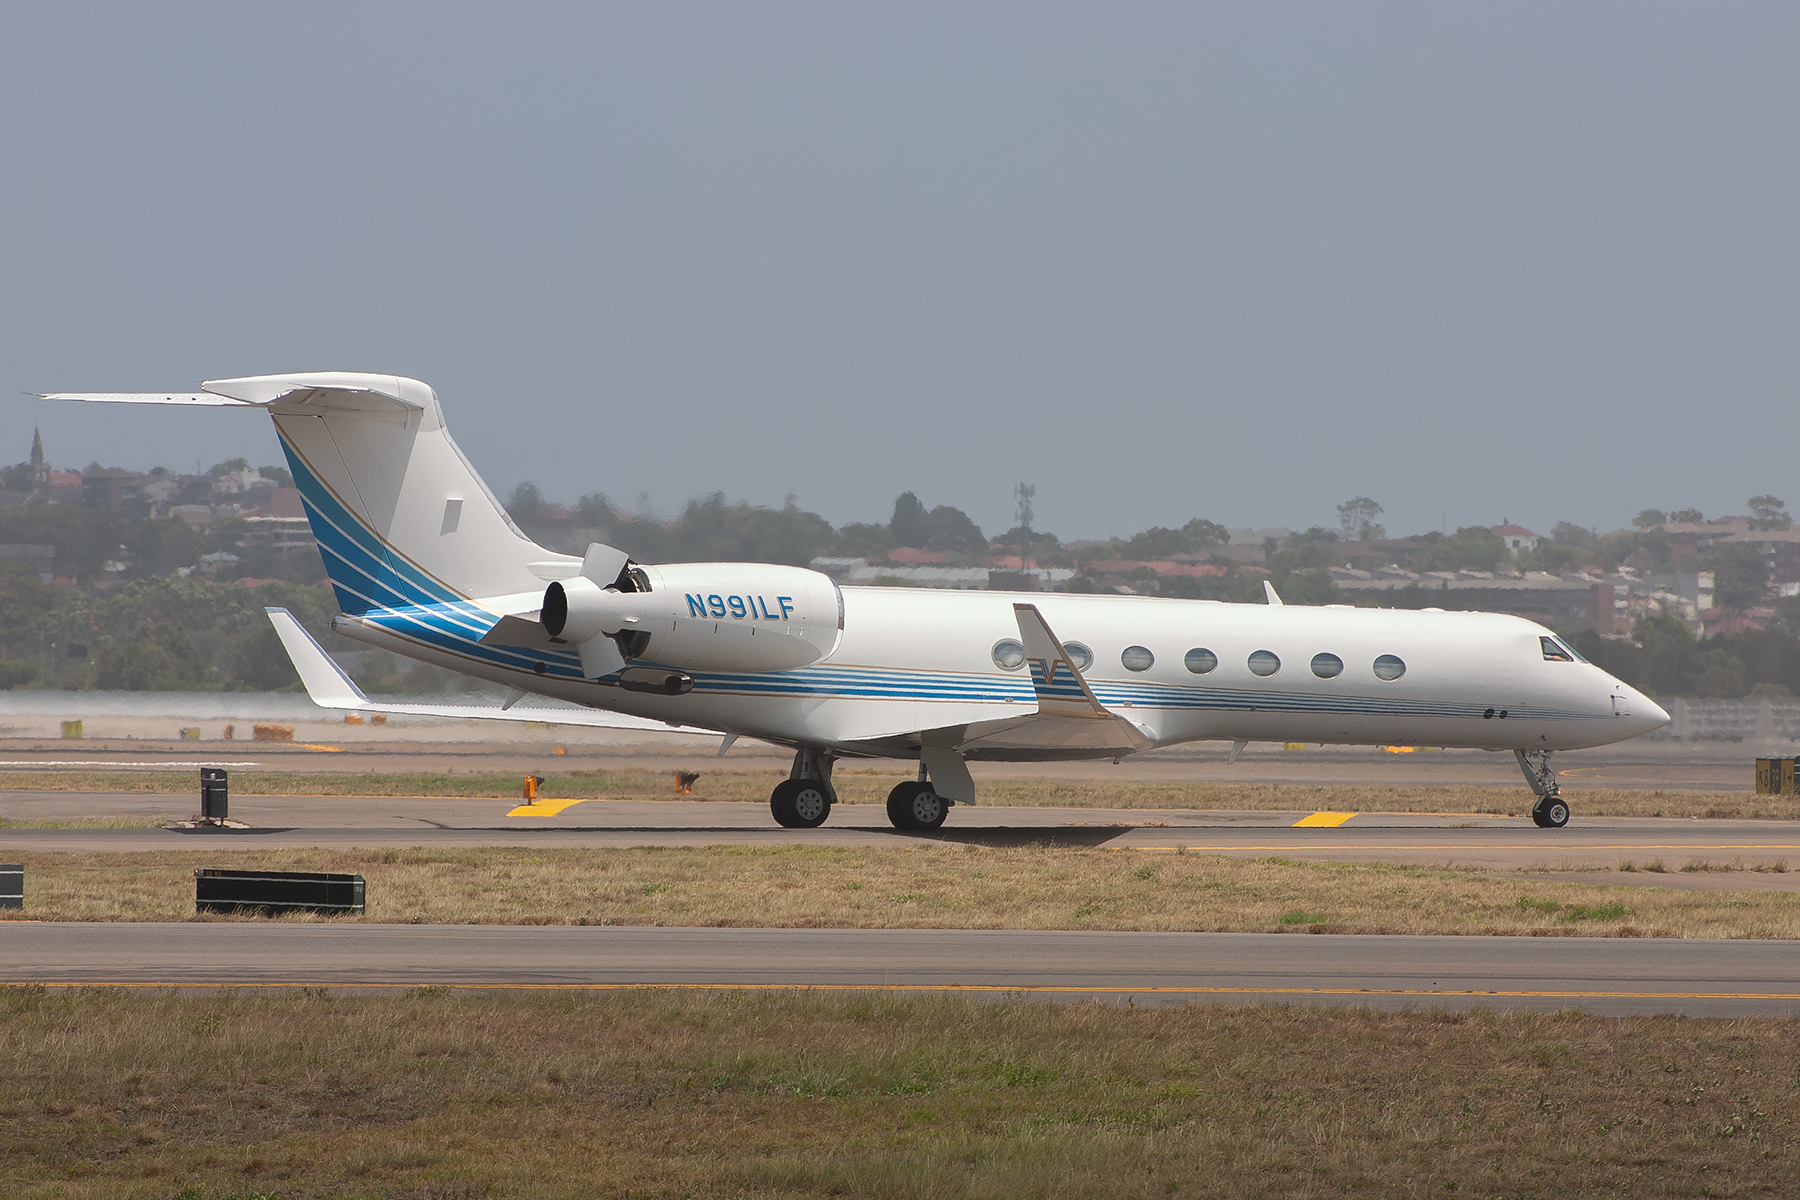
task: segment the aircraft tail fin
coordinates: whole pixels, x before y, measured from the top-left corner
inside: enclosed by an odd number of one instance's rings
[[[581,559],[544,550],[519,530],[447,432],[437,396],[427,384],[403,377],[328,371],[208,381],[197,394],[64,393],[45,398],[263,408],[272,416],[341,608],[348,614],[540,591],[549,580],[579,573]]]

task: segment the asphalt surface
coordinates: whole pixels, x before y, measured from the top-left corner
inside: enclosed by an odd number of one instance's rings
[[[1800,1014],[1800,943],[1640,939],[1427,937],[919,930],[840,930],[314,925],[252,923],[48,924],[0,922],[0,983],[104,986],[563,987],[791,988],[949,990],[1152,1004],[1255,1001],[1407,1008],[1581,1009],[1603,1015],[1678,1013],[1702,1017]]]
[[[723,759],[714,756],[720,741],[715,735],[627,733],[576,729],[508,730],[512,740],[471,740],[464,721],[452,726],[321,727],[300,731],[293,742],[222,741],[190,742],[132,738],[64,740],[7,738],[0,750],[0,778],[8,771],[72,768],[196,771],[200,766],[225,765],[234,770],[347,774],[430,772],[523,774],[594,770],[777,771],[785,775],[792,754],[761,743],[739,741]],[[1203,742],[1135,754],[1121,762],[973,763],[975,780],[1013,778],[1119,781],[1138,780],[1362,786],[1485,786],[1524,791],[1524,783],[1511,754],[1468,750],[1395,749],[1310,745],[1298,750],[1271,743],[1254,743],[1232,764],[1227,743]],[[1794,754],[1793,743],[1662,742],[1640,739],[1616,745],[1557,754],[1555,763],[1564,788],[1613,787],[1746,792],[1753,788],[1753,759],[1758,755]],[[906,763],[846,759],[846,768],[904,769]]]
[[[800,844],[839,847],[888,847],[926,841],[994,846],[1061,845],[1326,861],[1375,862],[1573,875],[1606,871],[1608,883],[1800,891],[1800,827],[1790,822],[1599,817],[1575,817],[1564,829],[1539,829],[1524,817],[1365,813],[1331,827],[1294,827],[1307,813],[957,806],[942,830],[927,834],[900,834],[875,805],[840,805],[818,830],[787,830],[774,825],[765,803],[601,800],[528,808],[510,800],[290,796],[234,798],[230,810],[249,829],[0,829],[0,861],[10,852],[162,851],[203,847],[227,854],[234,848],[523,846],[606,847]],[[125,793],[8,793],[0,798],[0,817],[65,820],[86,815],[170,816],[172,797]],[[1624,864],[1653,869],[1619,872]]]
[[[1603,1014],[1663,1013],[1722,1016],[1800,1014],[1800,942],[905,930],[789,930],[337,925],[248,922],[47,925],[0,920],[0,982],[163,986],[790,987],[949,989],[1149,1003],[1268,1001],[1410,1007],[1580,1008]],[[284,796],[232,798],[231,812],[248,830],[0,829],[0,862],[35,852],[203,850],[224,866],[235,848],[460,846],[593,847],[735,845],[897,846],[924,841],[1009,846],[1033,844],[1461,867],[1639,886],[1800,891],[1800,827],[1783,821],[1584,818],[1580,790],[1593,785],[1747,791],[1749,750],[1637,745],[1558,758],[1576,817],[1565,830],[1539,830],[1522,817],[1361,813],[1331,827],[1294,827],[1307,813],[957,807],[941,832],[897,834],[878,806],[842,805],[820,830],[779,830],[762,802],[591,801],[514,816],[516,800]],[[354,770],[785,769],[785,757],[752,746],[712,760],[710,747],[692,739],[653,747],[520,745],[53,744],[6,747],[0,771],[86,766],[178,771],[229,758],[236,770]],[[1510,758],[1467,751],[1394,755],[1370,751],[1261,749],[1228,766],[1219,747],[1189,747],[1112,764],[977,765],[976,775],[1357,784],[1475,784],[1525,792]],[[196,801],[167,795],[0,791],[0,817],[33,820],[126,816],[145,820],[188,816]]]

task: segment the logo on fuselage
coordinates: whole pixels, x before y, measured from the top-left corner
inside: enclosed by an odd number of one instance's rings
[[[773,610],[766,598],[760,596],[707,594],[685,594],[690,617],[715,619],[730,618],[736,620],[790,620],[794,607],[791,596],[776,596]]]

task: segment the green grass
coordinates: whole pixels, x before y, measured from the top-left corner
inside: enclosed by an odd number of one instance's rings
[[[1223,1006],[1150,1009],[880,993],[618,991],[540,993],[255,991],[180,994],[16,988],[0,990],[0,1183],[9,1195],[46,1198],[607,1196],[1109,1198],[1288,1196],[1784,1196],[1800,1173],[1793,1140],[1800,1111],[1800,1022],[1775,1019],[1737,1021]]]
[[[747,846],[607,848],[253,849],[235,843],[223,862],[218,844],[191,845],[176,850],[96,853],[10,852],[25,863],[26,907],[12,916],[43,920],[195,920],[193,873],[204,866],[348,872],[366,877],[368,912],[359,921],[444,924],[605,924],[711,926],[1177,930],[1363,933],[1800,938],[1800,895],[1785,892],[1628,888],[1583,882],[1548,882],[1480,871],[1065,847],[992,847],[913,843],[887,847]]]

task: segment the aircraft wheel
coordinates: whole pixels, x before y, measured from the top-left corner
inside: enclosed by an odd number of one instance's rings
[[[832,803],[831,792],[816,780],[790,780],[782,781],[772,792],[770,802],[771,812],[778,824],[785,828],[815,828],[823,824],[829,814]]]
[[[905,831],[926,831],[940,828],[946,819],[949,806],[928,783],[908,781],[896,786],[891,792],[887,801],[888,816],[895,828]]]
[[[1549,797],[1538,800],[1532,811],[1532,818],[1535,824],[1542,828],[1561,828],[1567,825],[1570,813],[1567,803],[1559,797]]]

